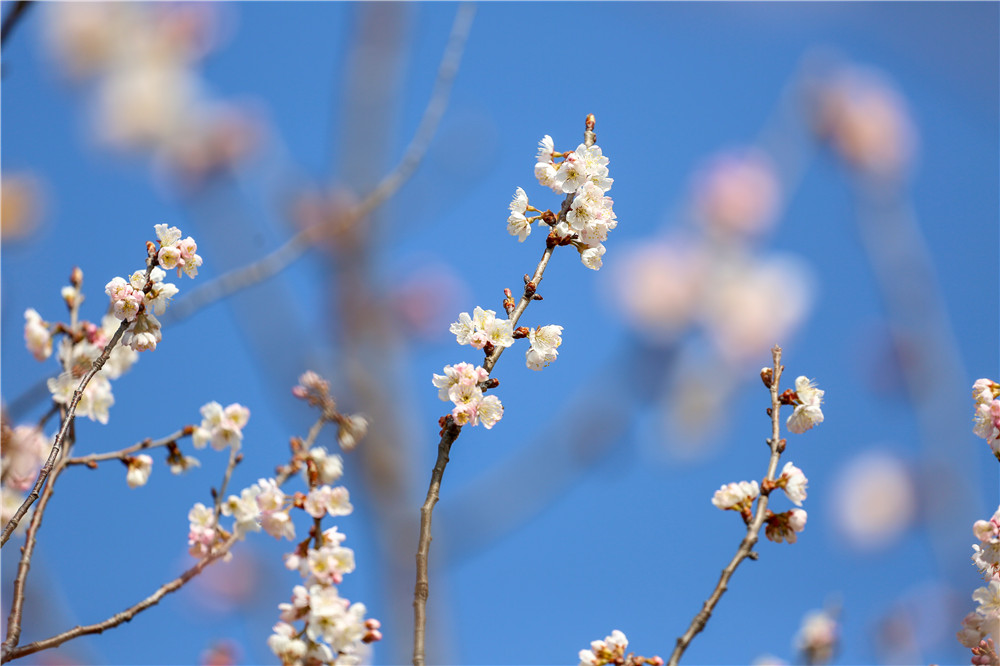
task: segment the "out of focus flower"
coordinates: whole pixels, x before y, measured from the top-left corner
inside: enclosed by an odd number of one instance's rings
[[[724,239],[754,235],[767,230],[773,224],[779,199],[779,184],[772,161],[763,153],[756,150],[740,153],[727,153],[713,158],[695,178],[694,201],[696,216],[714,236]]]
[[[5,172],[0,180],[0,236],[4,242],[15,241],[29,234],[35,229],[42,207],[42,188],[36,177],[28,173]]]
[[[817,133],[828,142],[847,163],[863,172],[880,176],[892,176],[900,174],[909,164],[915,151],[916,134],[905,99],[882,76],[872,71],[845,67],[827,81],[820,84],[817,100],[815,124]]]
[[[2,447],[0,451],[2,455],[2,478],[4,487],[19,491],[26,491],[33,485],[41,467],[47,459],[51,446],[50,441],[38,426],[19,425],[12,429],[4,423],[3,428]]]
[[[795,640],[797,648],[803,655],[806,664],[821,664],[829,662],[832,658],[837,646],[839,629],[836,619],[827,611],[815,610],[806,614]]]
[[[48,327],[35,309],[28,308],[24,314],[25,319],[24,336],[27,348],[38,361],[42,361],[48,358],[52,352],[52,337]]]
[[[833,494],[835,508],[832,513],[840,531],[849,545],[866,550],[884,548],[892,545],[913,522],[918,502],[916,488],[906,465],[897,456],[875,450],[861,454],[852,460],[838,472]]]

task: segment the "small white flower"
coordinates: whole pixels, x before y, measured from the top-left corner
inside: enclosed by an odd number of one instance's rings
[[[792,462],[787,462],[785,465],[779,478],[779,483],[784,490],[789,499],[797,506],[801,506],[802,501],[806,498],[806,490],[808,482],[801,469],[797,468]]]
[[[348,417],[340,423],[338,434],[338,442],[342,450],[347,451],[353,450],[359,441],[366,435],[369,423],[364,416],[357,414]]]
[[[486,429],[490,429],[502,418],[503,412],[503,407],[499,399],[494,394],[483,398],[478,407],[478,415],[481,423]]]
[[[786,423],[788,430],[799,435],[817,424],[823,422],[824,418],[821,408],[824,391],[816,388],[814,383],[806,377],[800,375],[796,380],[796,394],[801,403],[796,406]]]
[[[476,329],[471,317],[465,311],[459,314],[459,320],[451,324],[449,329],[452,334],[456,335],[457,341],[460,345],[470,344],[472,336]]]
[[[714,495],[712,501],[713,505],[723,510],[731,509],[735,510],[739,510],[743,508],[749,508],[751,501],[759,495],[759,485],[755,480],[750,482],[744,481],[723,485]]]
[[[142,486],[146,484],[150,475],[153,462],[152,458],[147,455],[143,454],[129,459],[126,477],[127,484],[130,488],[134,488]]]
[[[600,244],[595,247],[587,248],[581,252],[581,262],[588,268],[595,270],[599,270],[603,264],[602,258],[606,251],[606,249],[602,244]]]

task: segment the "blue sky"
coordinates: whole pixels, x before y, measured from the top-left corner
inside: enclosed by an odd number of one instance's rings
[[[524,325],[562,324],[565,336],[558,361],[540,373],[528,372],[513,349],[497,365],[506,416],[493,431],[467,428],[453,450],[435,520],[430,601],[432,662],[483,664],[573,664],[578,651],[618,627],[638,652],[667,656],[743,536],[738,517],[715,510],[709,499],[721,484],[764,475],[767,395],[755,377],[767,354],[730,370],[738,385],[696,457],[678,457],[684,437],[665,409],[688,389],[679,370],[712,356],[697,329],[669,348],[652,345],[623,321],[614,286],[633,248],[693,228],[684,216],[694,173],[712,154],[752,144],[766,127],[790,137],[805,158],[796,182],[787,184],[781,217],[754,252],[792,255],[809,267],[815,289],[809,316],[783,341],[788,379],[807,374],[826,390],[826,423],[790,441],[788,455],[810,478],[808,527],[796,545],[760,543],[760,560],[743,564],[705,631],[695,639],[683,663],[737,665],[767,652],[793,660],[792,639],[805,612],[835,602],[842,606],[842,640],[835,664],[891,663],[876,639],[886,618],[904,618],[915,645],[894,652],[904,663],[962,663],[968,657],[952,638],[979,582],[970,561],[973,521],[993,514],[998,493],[995,460],[971,431],[971,382],[998,374],[998,5],[994,3],[490,3],[479,6],[447,111],[419,172],[375,216],[367,286],[389,303],[415,285],[446,284],[418,327],[390,312],[392,348],[365,347],[390,372],[375,377],[396,420],[408,508],[415,519],[433,465],[440,403],[429,377],[447,364],[476,359],[447,333],[448,324],[477,305],[498,309],[503,287],[516,288],[542,255],[540,233],[520,244],[506,234],[507,203],[519,185],[540,209],[558,204],[532,177],[536,142],[547,133],[565,150],[580,142],[585,114],[596,114],[598,142],[609,157],[618,227],[609,238],[604,270],[593,274],[569,252],[557,252]],[[205,265],[197,281],[179,281],[182,291],[263,255],[293,233],[288,203],[302,187],[347,183],[365,192],[372,178],[346,157],[369,145],[374,175],[384,173],[402,154],[422,115],[457,6],[450,3],[381,5],[375,21],[398,21],[393,79],[373,82],[388,90],[381,134],[360,137],[348,126],[347,65],[366,5],[321,3],[217,4],[221,41],[198,67],[213,96],[250,105],[268,127],[257,149],[236,171],[185,194],[162,182],[143,155],[122,156],[97,145],[86,120],[89,89],[66,86],[41,39],[42,11],[30,11],[3,52],[2,173],[29,171],[41,181],[44,207],[32,235],[2,244],[2,392],[6,405],[57,367],[35,363],[22,344],[23,311],[30,306],[52,321],[63,314],[59,291],[74,264],[85,273],[85,316],[96,318],[104,307],[103,284],[138,268],[155,223],[172,224],[198,239]],[[78,452],[122,447],[199,420],[198,408],[210,400],[247,404],[252,412],[236,488],[273,473],[292,435],[305,435],[313,417],[287,395],[297,375],[310,366],[331,376],[346,409],[363,401],[348,392],[337,260],[315,249],[282,275],[165,330],[163,344],[116,383],[110,424],[78,424]],[[186,566],[186,511],[217,483],[225,461],[205,455],[199,471],[172,478],[159,459],[148,487],[130,492],[117,465],[66,473],[46,517],[28,598],[26,641],[104,618],[139,599]],[[903,294],[926,304],[927,320],[909,319],[899,328],[865,244],[854,175],[828,149],[805,143],[779,101],[807,56],[833,53],[843,62],[880,71],[907,103],[920,143],[901,198],[920,232],[938,294]],[[241,663],[274,663],[264,641],[297,579],[279,564],[287,545],[257,534],[239,548],[230,574],[250,585],[236,601],[211,607],[202,592],[185,589],[116,631],[71,643],[48,659],[88,663],[191,664],[216,639],[238,642]],[[381,565],[412,566],[417,530],[400,537],[406,552],[384,552],[388,538],[372,527],[379,515],[353,453],[345,463],[357,513],[340,523],[360,563],[341,590],[384,622],[375,663],[406,661],[412,628],[390,606],[408,607],[413,575],[397,586]],[[858,548],[838,529],[839,489],[877,453],[898,462],[912,485],[914,518],[882,545]],[[588,402],[619,415],[594,425],[592,458],[561,439]],[[948,369],[915,400],[906,388],[906,364]],[[924,359],[918,340],[943,325],[953,339]],[[5,601],[15,559],[3,553]],[[893,329],[914,345],[893,348]],[[926,284],[916,265],[911,284]]]

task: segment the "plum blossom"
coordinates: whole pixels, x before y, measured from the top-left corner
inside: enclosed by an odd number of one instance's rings
[[[501,418],[503,411],[502,405],[495,395],[485,399],[479,384],[488,378],[488,374],[482,367],[464,363],[453,366],[445,366],[443,375],[433,374],[433,383],[439,390],[439,398],[444,401],[451,400],[455,406],[451,414],[457,425],[477,425],[481,422],[487,429],[491,429]]]
[[[793,509],[789,511],[769,516],[765,524],[765,535],[767,539],[777,542],[797,543],[797,533],[803,532],[807,519],[807,512],[801,509]]]
[[[458,321],[452,324],[449,329],[451,333],[455,334],[459,344],[469,344],[478,349],[482,349],[488,342],[497,347],[510,347],[514,341],[512,335],[513,331],[511,321],[504,319],[497,319],[495,310],[485,310],[477,306],[470,317],[468,313],[460,313]]]
[[[982,378],[973,383],[973,397],[975,401],[974,424],[973,432],[979,437],[985,439],[996,457],[1000,461],[1000,398],[1000,384],[988,379]]]
[[[342,450],[347,451],[353,450],[357,444],[365,435],[368,429],[368,422],[366,418],[358,413],[344,418],[339,423],[338,442]]]
[[[801,506],[802,502],[806,497],[806,489],[808,482],[801,469],[797,468],[792,462],[787,462],[784,467],[781,474],[777,480],[777,485],[783,489],[790,500],[797,506]]]
[[[232,403],[224,409],[218,402],[213,401],[203,406],[200,411],[203,417],[202,423],[193,433],[192,440],[195,447],[201,449],[210,443],[215,450],[222,450],[229,446],[239,447],[242,437],[242,430],[248,421],[250,414],[249,409],[237,403]]]
[[[759,486],[756,480],[748,482],[744,481],[723,485],[713,496],[712,503],[718,508],[724,510],[730,509],[740,511],[749,509],[753,499],[759,495]]]
[[[507,228],[510,235],[518,237],[519,242],[523,242],[531,232],[531,225],[525,216],[528,205],[528,197],[522,188],[518,187],[512,201],[509,205],[509,209],[511,213],[508,219]]]
[[[151,472],[153,461],[149,455],[141,454],[127,460],[127,467],[126,482],[130,488],[134,488],[142,486],[146,484]]]
[[[561,334],[563,327],[558,325],[548,325],[542,327],[530,329],[528,336],[530,347],[526,354],[526,363],[528,368],[535,370],[540,370],[555,360],[558,354],[557,348],[562,344]]]
[[[799,434],[803,433],[824,420],[824,416],[821,410],[822,399],[825,391],[816,388],[815,383],[806,377],[800,376],[796,379],[795,388],[798,403],[786,423],[789,430],[794,433]]]

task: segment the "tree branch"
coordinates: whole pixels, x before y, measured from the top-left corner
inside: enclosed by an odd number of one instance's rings
[[[676,642],[676,646],[666,666],[676,666],[690,643],[697,634],[702,631],[710,618],[713,610],[728,587],[728,582],[741,562],[748,557],[756,558],[753,548],[759,538],[759,532],[767,513],[768,495],[762,492],[759,496],[755,515],[748,525],[746,534],[732,559],[722,572],[719,581],[699,612],[695,616],[687,630]],[[767,442],[771,450],[766,479],[773,482],[781,452],[784,447],[780,438],[779,395],[779,381],[783,367],[780,362],[782,349],[776,345],[772,348],[773,362],[773,377],[770,385],[772,430],[771,438]]]
[[[123,321],[114,335],[105,347],[101,355],[93,363],[90,370],[83,376],[67,408],[66,414],[62,421],[61,427],[54,440],[52,448],[31,492],[3,529],[1,546],[6,544],[10,536],[32,504],[38,499],[40,490],[62,450],[62,445],[74,421],[76,409],[83,395],[85,389],[93,377],[101,370],[108,359],[113,349],[129,325],[129,321]]]
[[[100,462],[117,459],[122,459],[140,451],[166,446],[192,433],[193,428],[189,426],[156,441],[148,438],[131,446],[120,450],[98,454],[90,454],[83,456],[68,458],[64,461],[64,466],[82,465],[93,466]]]

